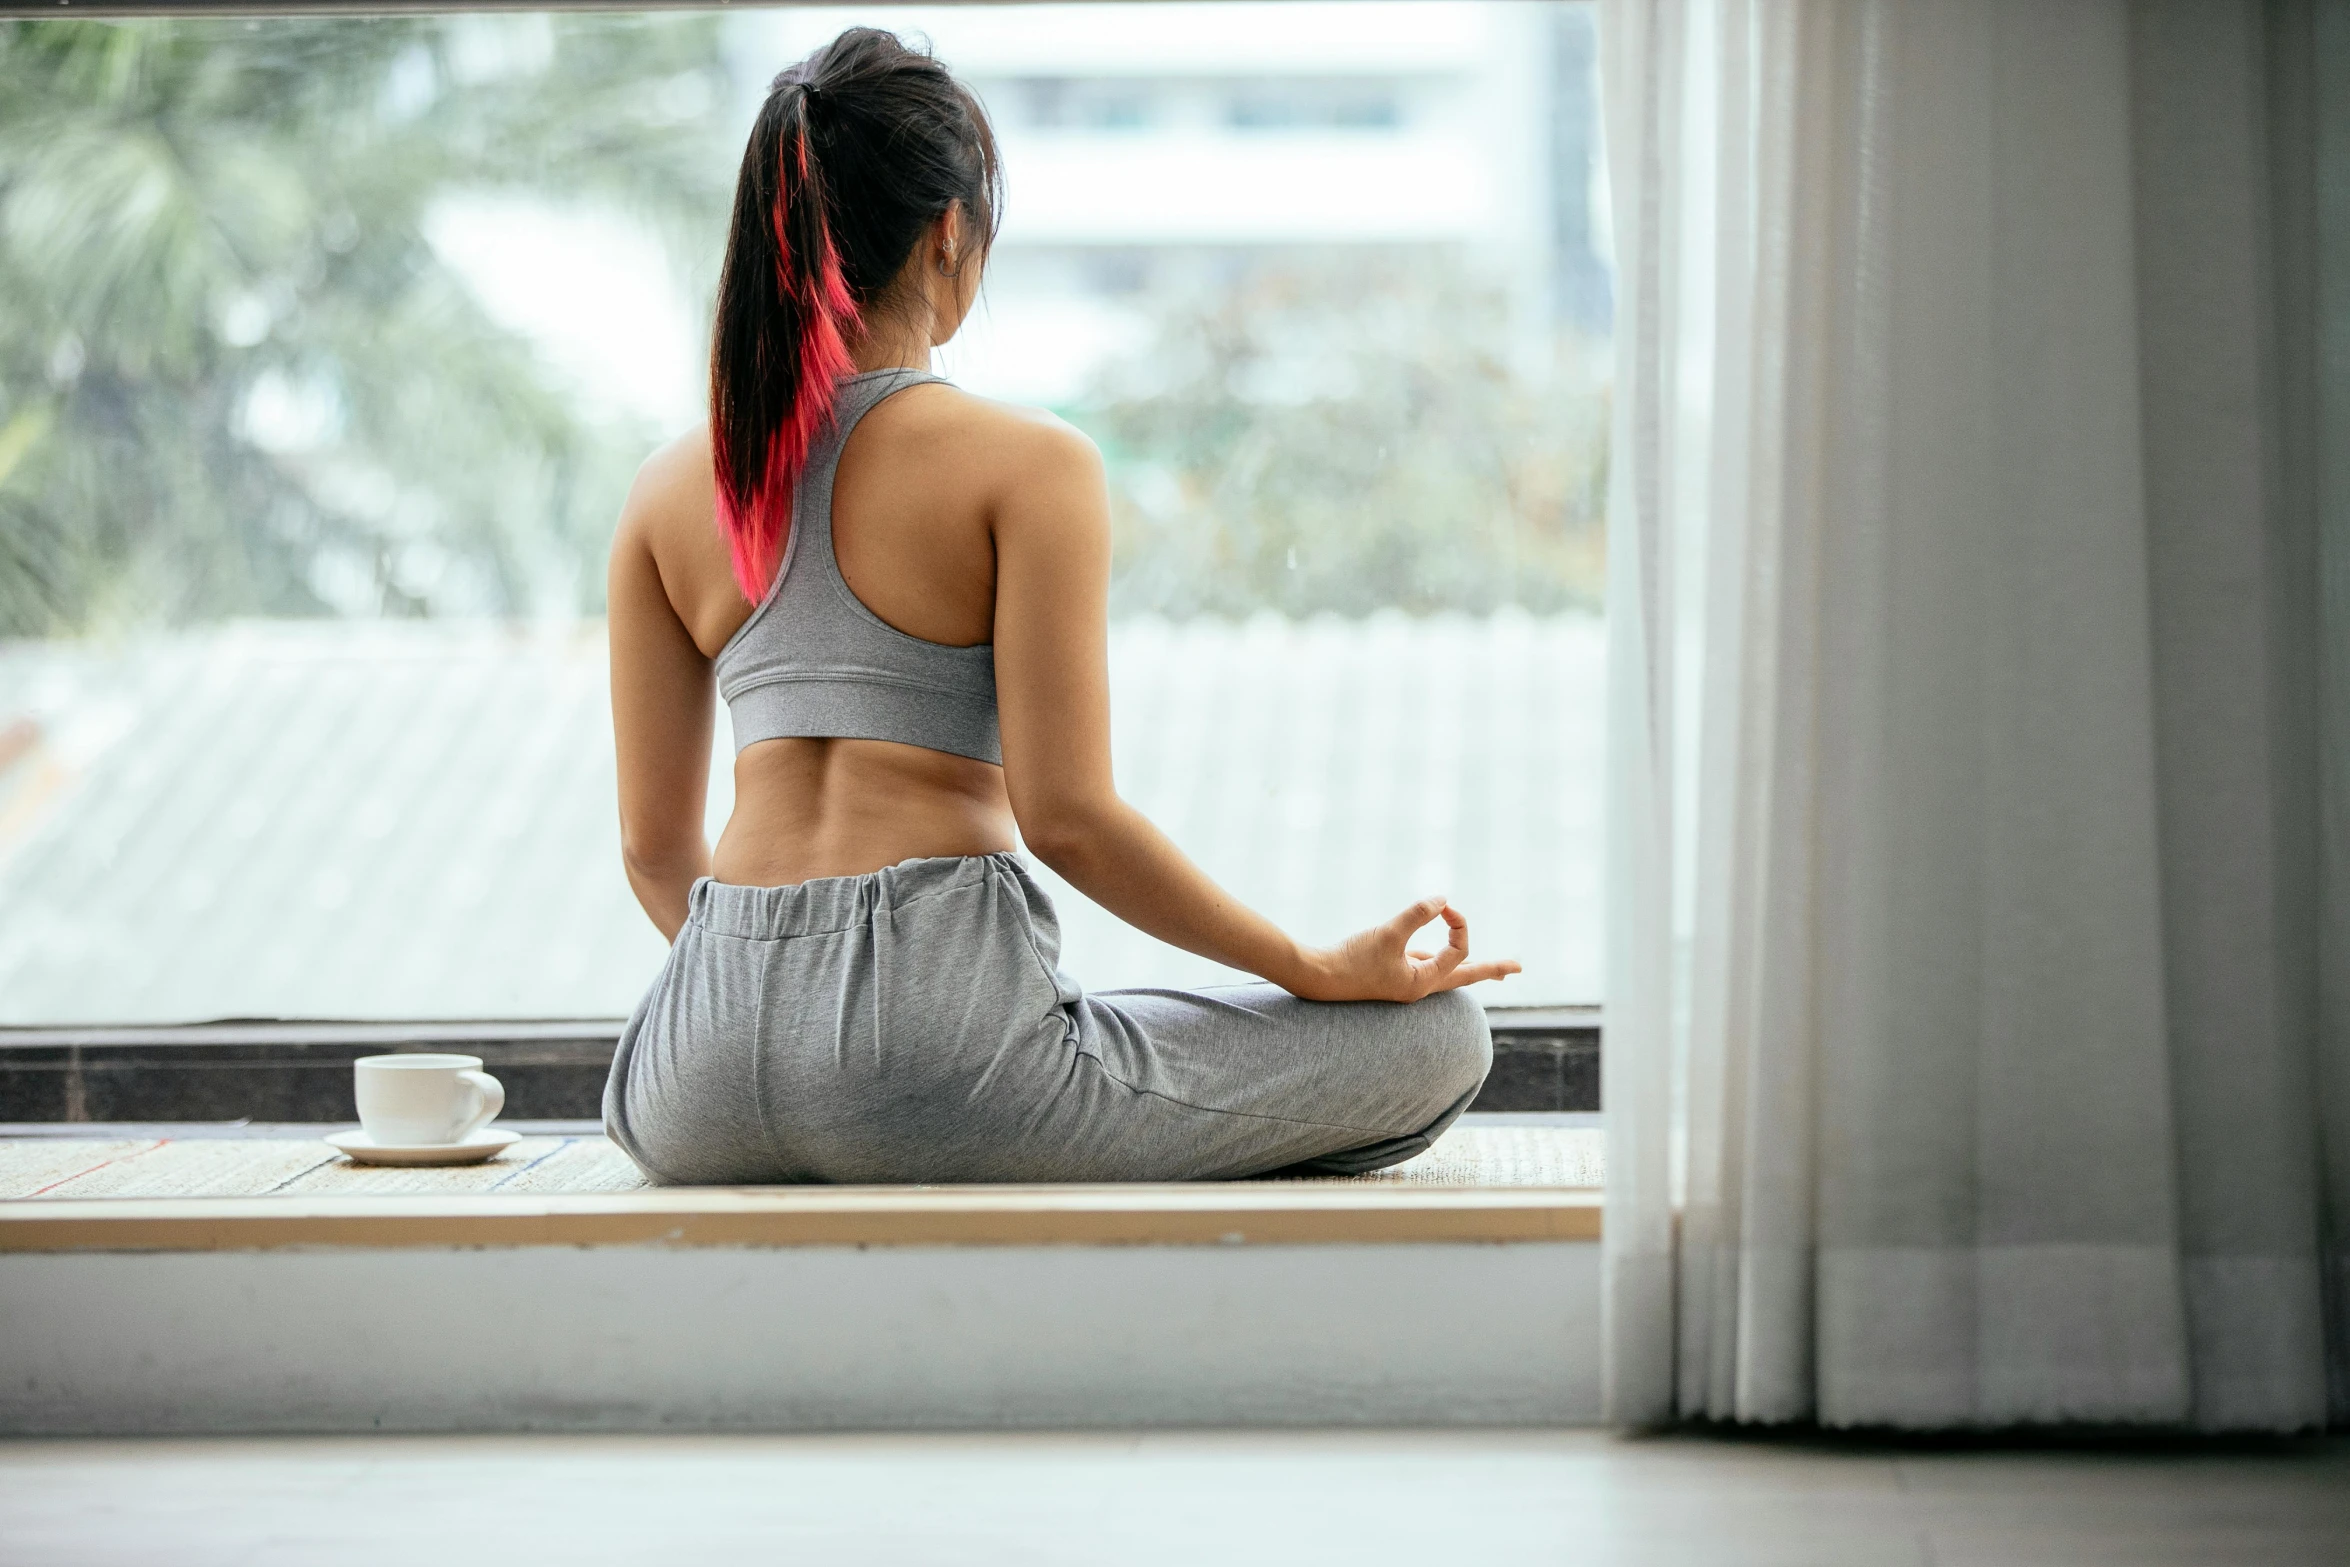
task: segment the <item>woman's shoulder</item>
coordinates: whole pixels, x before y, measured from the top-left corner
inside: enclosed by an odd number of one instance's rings
[[[987,398],[941,383],[920,389],[928,393],[920,415],[928,427],[905,426],[908,455],[918,451],[940,493],[951,492],[966,499],[1000,544],[1013,533],[1064,553],[1087,540],[1107,541],[1106,470],[1097,446],[1082,430],[1050,411]]]
[[[900,429],[906,437],[944,455],[950,453],[965,473],[1014,477],[1043,468],[1098,467],[1101,458],[1092,440],[1076,427],[1049,410],[988,398],[943,381],[917,387],[891,401],[904,405]]]
[[[700,424],[670,439],[652,451],[640,464],[623,505],[622,526],[651,527],[662,530],[679,519],[707,524],[714,515],[715,485],[710,436],[707,424]]]
[[[715,483],[708,426],[701,424],[657,447],[640,465],[622,507],[612,544],[615,560],[631,555],[651,562],[675,610],[702,641],[711,616],[722,618],[740,605],[727,547],[715,524]]]
[[[674,513],[700,513],[700,520],[707,521],[713,513],[715,490],[711,437],[706,422],[691,428],[660,445],[644,459],[631,486],[625,509],[651,517],[666,517]]]

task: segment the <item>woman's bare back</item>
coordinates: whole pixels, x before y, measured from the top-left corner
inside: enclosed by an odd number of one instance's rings
[[[928,642],[967,647],[995,640],[995,499],[1020,480],[1015,466],[1040,436],[1072,436],[1060,422],[930,383],[890,397],[857,425],[842,452],[833,490],[833,546],[844,579],[865,606],[890,626]],[[711,873],[721,881],[763,886],[863,873],[910,858],[983,854],[1015,848],[1018,836],[1001,766],[891,741],[785,738],[754,743],[735,759],[735,809],[712,854]],[[706,427],[679,438],[648,461],[630,505],[663,598],[704,662],[714,658],[753,612],[731,573],[726,546],[716,526],[710,441]]]

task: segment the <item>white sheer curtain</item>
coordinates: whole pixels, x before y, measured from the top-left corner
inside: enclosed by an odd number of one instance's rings
[[[2350,284],[2341,261],[2350,232],[2350,7],[2324,0],[1603,0],[1603,62],[1618,254],[1618,399],[1609,592],[1612,670],[1606,1344],[1611,1418],[1636,1425],[1681,1416],[1914,1427],[2084,1420],[2280,1430],[2326,1423],[2350,1417],[2350,617]]]

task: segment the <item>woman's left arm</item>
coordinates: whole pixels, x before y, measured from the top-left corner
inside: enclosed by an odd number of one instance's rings
[[[623,860],[631,887],[650,918],[672,942],[685,921],[690,888],[709,869],[710,853],[703,826],[714,713],[712,670],[668,597],[651,545],[657,486],[640,473],[617,527],[608,568],[608,618],[612,700]]]

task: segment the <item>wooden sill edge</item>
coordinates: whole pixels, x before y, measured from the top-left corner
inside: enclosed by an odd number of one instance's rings
[[[0,1253],[521,1248],[525,1247],[1078,1246],[1531,1243],[1594,1241],[1600,1237],[1602,1193],[1588,1188],[1299,1189],[1189,1186],[1126,1186],[1089,1188],[1007,1187],[958,1188],[674,1189],[595,1195],[503,1195],[81,1199],[0,1202]]]

